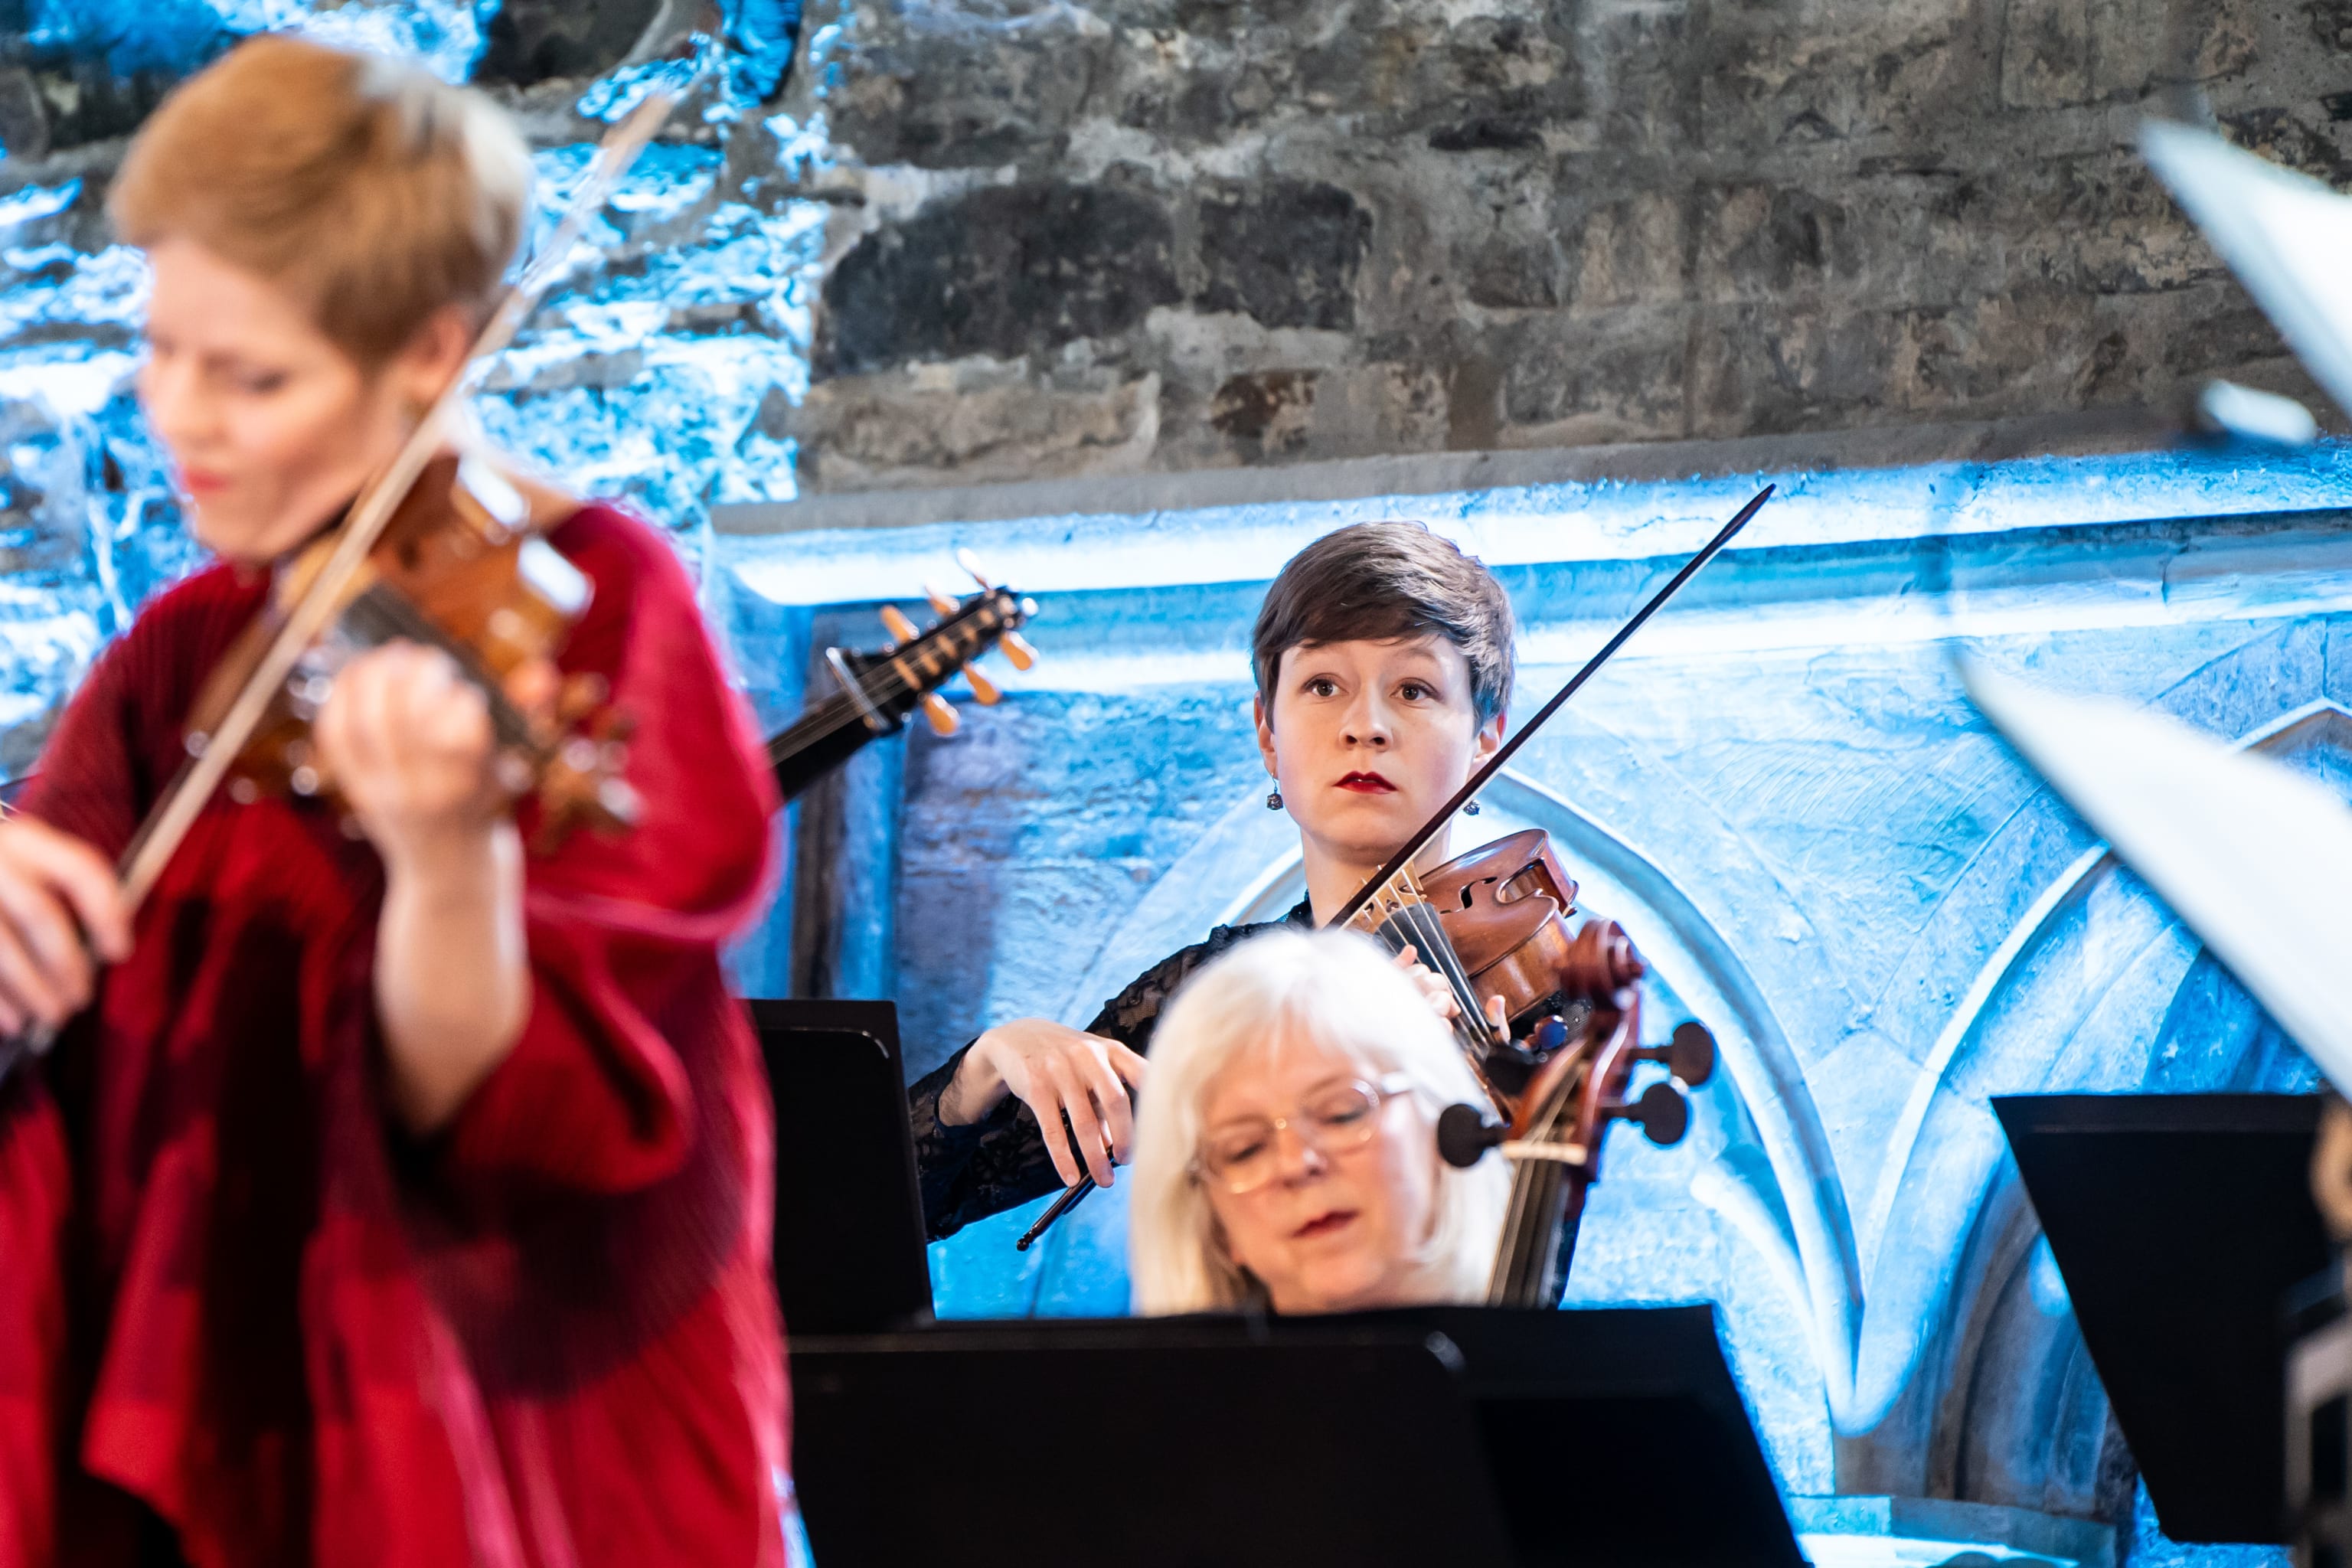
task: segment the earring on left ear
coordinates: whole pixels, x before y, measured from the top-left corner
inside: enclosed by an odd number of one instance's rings
[[[1481,808],[1479,803],[1474,799],[1465,804],[1463,809],[1463,814],[1466,816],[1475,816],[1479,815]]]

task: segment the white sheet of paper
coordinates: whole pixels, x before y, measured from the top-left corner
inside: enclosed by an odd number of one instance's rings
[[[2352,1097],[2352,808],[2315,783],[2262,755],[2234,751],[2170,718],[2115,700],[2058,695],[1962,659],[1962,675],[1970,697],[2011,744],[2205,943],[2345,1094]]]
[[[2352,413],[2352,197],[2241,150],[2210,132],[2165,121],[2148,121],[2142,129],[2141,152],[2216,250],[2227,262],[2318,382],[2342,408]]]

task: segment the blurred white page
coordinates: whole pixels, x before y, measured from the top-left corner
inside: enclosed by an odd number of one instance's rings
[[[2352,413],[2352,200],[2319,183],[2234,147],[2212,133],[2169,122],[2149,121],[2141,132],[2142,153],[2322,386],[2347,413]]]
[[[2352,809],[2315,783],[2259,754],[2237,752],[2168,717],[2113,700],[2056,695],[1962,659],[1962,674],[1970,697],[2016,750],[2218,957],[2270,1014],[2312,1057],[2339,1091],[2352,1097]]]

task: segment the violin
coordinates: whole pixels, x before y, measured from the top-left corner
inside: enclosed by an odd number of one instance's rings
[[[1422,873],[1412,864],[1548,721],[1682,587],[1719,552],[1776,492],[1770,484],[1759,490],[1444,803],[1327,923],[1355,927],[1399,952],[1411,946],[1454,995],[1452,1032],[1498,1118],[1494,1142],[1516,1146],[1522,1163],[1515,1176],[1514,1223],[1521,1214],[1520,1188],[1528,1188],[1526,1252],[1544,1250],[1537,1237],[1549,1234],[1562,1286],[1585,1188],[1596,1175],[1600,1135],[1611,1119],[1633,1118],[1662,1142],[1679,1139],[1688,1116],[1672,1085],[1655,1085],[1679,1107],[1679,1121],[1649,1091],[1636,1103],[1622,1099],[1633,1065],[1647,1058],[1638,1044],[1638,984],[1644,967],[1615,922],[1592,922],[1570,935],[1576,888],[1539,829],[1514,834]],[[1095,1184],[1085,1177],[1057,1197],[1014,1245],[1024,1251]],[[1577,1148],[1580,1176],[1562,1180],[1543,1167],[1568,1163],[1528,1151]],[[1527,1139],[1510,1136],[1529,1106],[1538,1112]],[[1487,1019],[1487,1000],[1499,999],[1507,1024],[1498,1030]],[[1686,1052],[1683,1065],[1700,1071],[1696,1052]],[[1562,1105],[1590,1105],[1565,1120]],[[1485,1129],[1488,1112],[1470,1107]],[[1586,1134],[1580,1144],[1561,1129]]]
[[[607,134],[567,211],[478,334],[464,369],[425,412],[393,459],[352,501],[340,524],[281,567],[269,604],[201,689],[186,738],[187,758],[125,850],[117,868],[124,907],[134,910],[151,890],[217,789],[246,802],[268,793],[333,800],[333,782],[320,772],[310,727],[331,688],[334,670],[359,650],[398,637],[439,647],[485,695],[500,747],[500,781],[514,795],[538,798],[541,849],[579,825],[617,829],[635,820],[636,801],[623,779],[626,717],[611,711],[594,677],[567,680],[548,712],[525,712],[507,698],[502,679],[530,660],[551,658],[588,605],[590,583],[535,531],[523,494],[485,460],[448,453],[458,411],[536,302],[569,268],[574,245],[678,100],[682,87],[656,88]],[[37,1026],[0,1043],[0,1083],[22,1059],[52,1045],[55,1031]]]
[[[242,805],[268,795],[340,802],[310,744],[310,727],[343,663],[361,650],[397,638],[439,648],[486,697],[503,784],[511,794],[535,795],[539,807],[533,847],[543,853],[579,826],[614,832],[635,824],[640,803],[624,777],[630,718],[609,706],[603,679],[584,672],[565,679],[547,712],[526,712],[506,694],[506,679],[532,661],[552,661],[591,599],[592,584],[535,531],[527,497],[483,457],[444,454],[433,459],[393,513],[375,549],[345,583],[340,610],[325,635],[302,651],[226,773],[226,794]],[[190,712],[186,742],[193,757],[206,752],[294,603],[316,582],[332,540],[317,541],[281,570],[270,606],[249,626],[207,678]]]

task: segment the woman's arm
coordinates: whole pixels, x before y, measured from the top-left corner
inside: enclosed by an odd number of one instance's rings
[[[494,746],[486,700],[443,653],[396,643],[371,651],[345,666],[317,723],[317,742],[331,776],[384,862],[387,881],[376,942],[374,988],[394,1110],[412,1132],[440,1130],[514,1047],[529,1016],[532,988],[523,916],[523,859],[520,839],[492,772]]]

